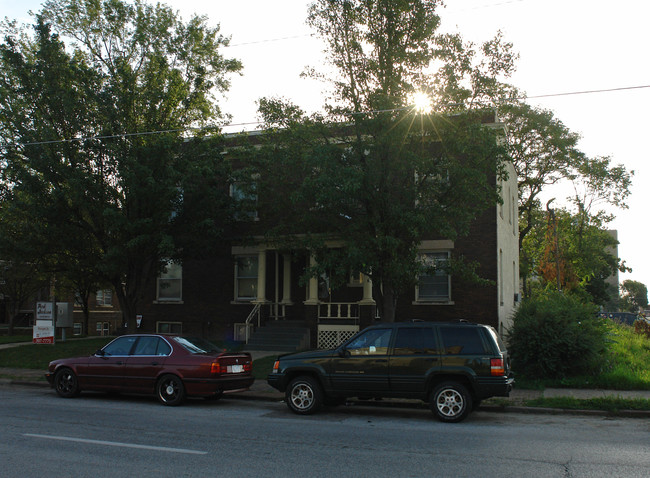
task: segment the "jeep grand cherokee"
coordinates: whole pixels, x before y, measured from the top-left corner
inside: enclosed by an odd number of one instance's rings
[[[366,328],[334,350],[317,350],[283,355],[278,358],[268,379],[270,385],[285,394],[288,408],[299,415],[316,413],[323,405],[340,403],[349,397],[376,398],[390,397],[420,399],[428,403],[438,419],[445,422],[460,422],[484,399],[495,396],[508,396],[514,381],[511,376],[507,351],[493,327],[461,321],[452,323],[423,322],[379,324]]]

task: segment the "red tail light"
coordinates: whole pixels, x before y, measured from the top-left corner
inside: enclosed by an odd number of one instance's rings
[[[505,371],[504,362],[503,358],[499,358],[497,359],[492,359],[490,360],[491,364],[491,375],[494,376],[501,376],[505,375]]]
[[[218,360],[216,360],[212,362],[211,367],[211,373],[214,374],[219,374],[222,372],[221,367],[221,365]]]

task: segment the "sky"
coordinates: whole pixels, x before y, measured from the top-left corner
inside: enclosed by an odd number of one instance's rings
[[[645,248],[645,237],[650,233],[647,220],[650,207],[650,164],[646,136],[649,132],[650,84],[650,64],[647,60],[647,50],[650,46],[650,29],[646,26],[650,13],[650,2],[641,0],[447,0],[445,8],[439,11],[442,21],[442,31],[462,33],[463,38],[479,43],[490,39],[500,30],[520,55],[516,73],[508,81],[528,94],[530,104],[550,110],[572,131],[581,135],[580,149],[591,157],[610,156],[613,164],[621,164],[634,172],[632,191],[627,210],[609,209],[617,217],[610,227],[618,231],[619,255],[633,271],[620,275],[620,281],[628,279],[639,281],[650,287],[650,255]],[[300,78],[300,73],[308,66],[323,69],[322,43],[310,35],[311,31],[305,22],[309,0],[168,0],[163,2],[176,9],[186,21],[194,14],[205,15],[212,26],[219,24],[224,35],[231,36],[231,45],[223,54],[241,60],[244,66],[243,75],[233,77],[227,100],[221,102],[222,109],[232,115],[232,130],[254,129],[256,119],[257,100],[262,97],[285,97],[309,112],[317,111],[322,102],[324,84]],[[40,10],[42,2],[38,0],[0,0],[0,16],[32,24],[27,12]],[[561,204],[566,191],[556,190],[556,204]],[[530,98],[543,95],[560,95],[541,98]]]

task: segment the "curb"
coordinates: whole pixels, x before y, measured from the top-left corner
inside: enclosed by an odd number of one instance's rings
[[[650,418],[650,410],[619,410],[615,412],[602,410],[592,410],[557,408],[531,407],[517,405],[482,405],[476,410],[491,413],[538,414],[551,415],[571,415],[601,417],[644,418]],[[244,400],[264,402],[284,402],[284,395],[278,392],[249,390],[244,392],[228,393],[224,397]],[[386,400],[386,401],[365,400],[363,401],[353,401],[353,403],[360,403],[364,406],[370,407],[385,408],[428,409],[427,405],[416,401],[406,402]],[[47,382],[43,382],[15,379],[0,379],[0,385],[6,385],[51,388]]]

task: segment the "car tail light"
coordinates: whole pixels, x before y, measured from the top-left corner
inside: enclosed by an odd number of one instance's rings
[[[220,374],[222,371],[221,365],[218,360],[216,360],[212,362],[211,367],[211,373],[214,374]]]
[[[494,376],[501,376],[505,375],[504,361],[503,358],[499,358],[495,359],[494,358],[490,360],[491,364],[491,375]]]

